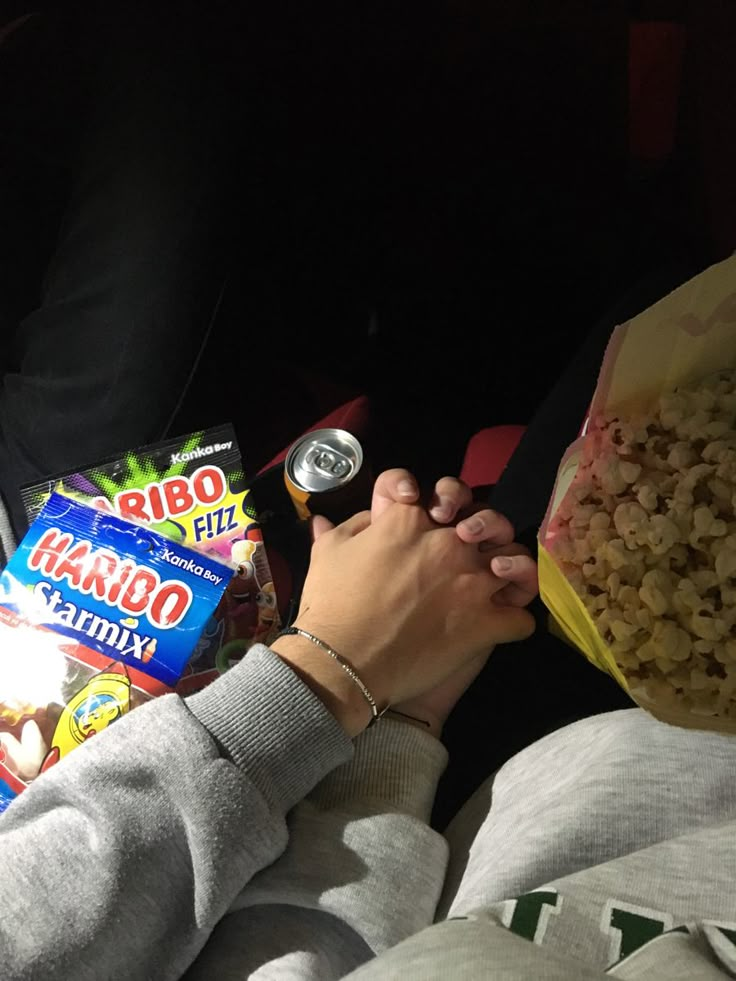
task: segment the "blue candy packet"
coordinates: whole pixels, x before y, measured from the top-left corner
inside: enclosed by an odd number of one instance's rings
[[[146,528],[53,492],[0,577],[0,812],[39,774],[71,750],[147,699],[173,690],[233,574],[230,568]]]

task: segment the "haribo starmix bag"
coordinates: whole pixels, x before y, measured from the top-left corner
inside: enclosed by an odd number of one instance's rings
[[[229,423],[169,439],[109,457],[91,466],[56,475],[22,488],[21,493],[29,521],[33,521],[53,490],[147,527],[161,535],[231,567],[233,575],[215,612],[208,618],[176,690],[184,696],[203,687],[244,656],[248,649],[257,642],[271,643],[280,629],[277,599],[266,548],[245,477],[243,463],[233,427]]]
[[[206,623],[216,608],[232,576],[230,567],[146,528],[63,495],[52,492],[0,576],[0,812],[33,780],[64,756],[145,701],[176,689]]]

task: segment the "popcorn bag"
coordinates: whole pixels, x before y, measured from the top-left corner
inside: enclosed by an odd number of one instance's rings
[[[540,595],[551,614],[550,626],[602,670],[611,674],[637,704],[660,720],[680,726],[736,733],[736,256],[705,270],[632,320],[615,328],[608,345],[590,409],[580,435],[563,456],[539,536]]]

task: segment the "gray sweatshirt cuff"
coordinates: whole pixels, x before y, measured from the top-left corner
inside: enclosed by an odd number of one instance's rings
[[[355,741],[355,756],[350,764],[338,767],[318,786],[310,797],[311,802],[322,809],[344,806],[355,800],[381,806],[383,810],[404,813],[425,822],[429,822],[439,780],[447,764],[448,758],[447,750],[437,739],[413,726],[386,717],[375,726],[362,733]]]
[[[187,706],[216,741],[223,755],[244,771],[274,807],[285,812],[306,796],[325,775],[352,758],[353,744],[343,729],[319,699],[278,656],[263,645],[255,645],[236,666],[201,691],[186,699]]]

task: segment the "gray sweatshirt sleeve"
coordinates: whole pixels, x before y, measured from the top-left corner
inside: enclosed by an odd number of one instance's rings
[[[352,743],[318,699],[275,654],[258,646],[238,666],[186,702],[172,694],[141,707],[65,758],[34,782],[0,818],[2,873],[0,880],[0,961],[3,978],[155,979],[179,978],[200,951],[214,927],[252,876],[275,860],[287,845],[286,813],[328,773],[352,756]]]
[[[387,718],[357,738],[354,759],[330,773],[289,815],[289,845],[279,860],[255,876],[238,897],[229,915],[222,920],[186,980],[217,978],[221,981],[263,978],[308,981],[332,981],[431,923],[443,884],[448,853],[446,840],[428,825],[438,780],[447,762],[447,751],[437,740],[416,728]]]

